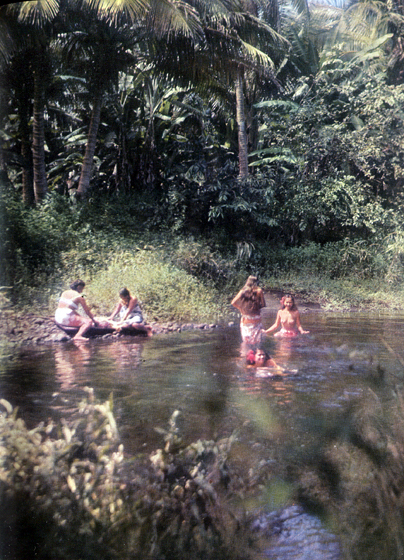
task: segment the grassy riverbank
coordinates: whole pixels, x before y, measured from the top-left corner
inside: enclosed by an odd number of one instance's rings
[[[297,294],[327,310],[370,309],[401,309],[404,305],[404,259],[404,245],[399,234],[387,236],[381,232],[368,241],[351,239],[324,244],[309,242],[296,246],[288,246],[275,239],[240,240],[236,230],[230,235],[214,229],[210,235],[190,235],[167,228],[147,228],[138,218],[129,222],[119,218],[117,202],[110,208],[107,201],[99,201],[99,206],[75,206],[54,194],[38,209],[28,209],[10,195],[3,203],[0,236],[1,259],[0,282],[2,299],[16,307],[20,313],[37,311],[41,314],[52,314],[61,291],[77,277],[83,278],[87,284],[86,293],[90,304],[98,314],[109,313],[117,298],[118,290],[125,285],[141,299],[149,320],[166,321],[216,321],[232,312],[229,303],[233,295],[244,283],[249,274],[258,274],[265,289]]]
[[[280,278],[268,278],[265,282],[265,289],[298,294],[303,301],[317,304],[325,311],[383,311],[387,310],[396,311],[404,309],[404,289],[391,286],[380,280],[359,280],[355,278],[334,279],[326,277],[295,275],[291,274]]]
[[[163,242],[157,237],[146,239],[135,238],[117,241],[99,238],[89,247],[78,246],[60,254],[60,264],[57,272],[36,271],[33,275],[27,269],[14,286],[2,291],[3,304],[12,305],[20,315],[28,312],[49,315],[53,314],[60,293],[78,276],[86,281],[86,296],[95,313],[100,315],[109,314],[117,300],[119,288],[126,286],[141,299],[149,321],[218,321],[231,317],[234,311],[230,306],[230,299],[243,284],[250,273],[259,274],[264,290],[298,295],[301,301],[316,304],[324,311],[399,310],[404,308],[404,287],[398,282],[388,282],[381,277],[364,278],[358,273],[340,278],[330,277],[329,271],[311,272],[312,263],[308,262],[306,267],[299,270],[279,270],[273,275],[270,266],[252,266],[249,260],[242,260],[233,255],[213,251],[208,244],[180,237]]]

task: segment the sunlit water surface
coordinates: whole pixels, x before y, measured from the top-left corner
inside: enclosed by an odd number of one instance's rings
[[[31,428],[43,420],[67,417],[86,395],[85,387],[93,387],[96,399],[105,400],[113,396],[114,412],[125,451],[129,454],[148,453],[163,446],[162,435],[155,428],[166,428],[170,417],[175,410],[181,410],[183,436],[186,444],[199,439],[223,438],[235,432],[239,435],[235,458],[245,471],[264,460],[264,464],[287,465],[317,445],[321,431],[315,430],[320,417],[329,418],[370,390],[382,399],[391,399],[394,384],[401,384],[404,377],[404,351],[403,342],[404,314],[346,314],[311,312],[302,315],[302,323],[311,333],[291,341],[267,337],[265,344],[274,359],[290,372],[279,376],[270,370],[258,371],[246,367],[241,351],[239,328],[235,326],[208,330],[195,330],[143,339],[134,337],[95,339],[83,344],[70,342],[15,349],[3,341],[0,347],[0,396],[19,408],[19,414]],[[273,484],[270,493],[266,493],[265,506],[282,520],[283,528],[263,556],[276,560],[342,560],[337,538],[324,531],[317,518],[305,513],[297,515],[293,508],[282,509],[287,498],[278,495]],[[264,309],[264,327],[273,324],[274,312]]]
[[[184,437],[188,441],[204,438],[226,437],[242,426],[249,425],[249,437],[253,440],[272,428],[265,426],[267,410],[283,427],[287,445],[302,446],[313,436],[307,428],[311,416],[319,411],[335,410],[361,395],[377,378],[382,367],[388,380],[399,382],[403,379],[404,350],[402,340],[404,314],[331,314],[314,312],[302,314],[302,323],[311,333],[294,340],[266,338],[266,346],[275,360],[291,372],[280,376],[268,370],[262,377],[246,367],[240,355],[240,338],[238,326],[203,331],[195,330],[143,339],[132,337],[117,339],[96,339],[80,345],[70,342],[15,350],[3,343],[0,364],[0,396],[19,408],[19,413],[30,427],[45,419],[68,416],[72,407],[84,397],[83,387],[93,387],[97,399],[106,400],[112,393],[119,430],[127,452],[149,451],[162,445],[161,435],[154,428],[165,428],[173,410],[182,411]],[[268,312],[263,322],[269,326],[274,318]],[[379,389],[380,397],[389,398],[388,391]]]

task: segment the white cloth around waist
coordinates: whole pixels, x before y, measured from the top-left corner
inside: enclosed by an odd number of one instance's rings
[[[69,326],[72,321],[73,318],[77,315],[74,310],[68,307],[64,308],[57,308],[55,312],[55,321],[60,324],[62,325]]]

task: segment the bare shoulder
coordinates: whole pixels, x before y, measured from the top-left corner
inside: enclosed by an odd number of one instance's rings
[[[70,289],[69,290],[65,290],[62,294],[62,297],[64,297],[68,299],[72,299],[76,297],[79,294],[75,291]]]
[[[66,293],[70,294],[68,296],[68,298],[73,300],[75,302],[80,301],[84,301],[84,299],[83,295],[78,292],[74,290],[70,290]]]

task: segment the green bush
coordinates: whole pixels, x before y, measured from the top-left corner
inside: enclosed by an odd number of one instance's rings
[[[49,196],[38,209],[27,208],[14,192],[7,190],[0,199],[0,203],[5,230],[3,234],[3,246],[4,264],[8,281],[14,285],[15,291],[20,286],[32,285],[39,286],[61,265],[61,253],[75,244],[77,237],[77,224],[73,210],[66,199],[56,194]]]
[[[0,554],[5,557],[25,558],[23,551],[36,549],[36,557],[40,559],[70,560],[79,558],[109,560],[113,558],[124,560],[139,558],[159,560],[179,560],[185,557],[195,560],[237,560],[250,558],[246,516],[234,509],[223,490],[226,486],[229,494],[238,490],[240,477],[230,466],[229,455],[235,436],[215,441],[198,441],[185,446],[177,424],[179,412],[174,412],[164,436],[164,447],[147,456],[125,457],[113,412],[112,397],[105,403],[95,402],[92,389],[86,388],[87,396],[60,426],[51,421],[29,430],[8,401],[0,399],[0,505],[3,513],[0,523]]]
[[[113,256],[105,270],[100,270],[87,285],[86,290],[91,303],[97,302],[96,306],[101,313],[110,313],[114,305],[119,299],[118,292],[123,287],[127,287],[133,295],[137,296],[142,303],[148,321],[170,321],[217,320],[223,314],[223,305],[218,297],[217,292],[207,287],[199,280],[182,270],[168,263],[163,262],[155,251],[142,249],[126,251]]]

